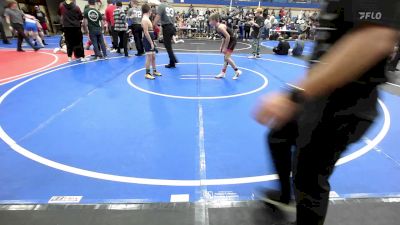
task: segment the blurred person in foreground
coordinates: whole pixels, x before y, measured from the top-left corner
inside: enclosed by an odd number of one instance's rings
[[[323,225],[327,212],[330,189],[329,179],[339,158],[349,145],[359,140],[373,123],[377,116],[378,92],[378,86],[386,81],[385,72],[386,59],[390,54],[399,37],[400,19],[400,2],[396,0],[374,0],[366,2],[361,0],[329,0],[323,5],[315,50],[311,59],[311,67],[305,78],[296,84],[291,86],[287,92],[271,94],[264,97],[255,113],[257,121],[271,128],[268,138],[268,142],[274,163],[280,179],[281,191],[263,191],[262,199],[281,208],[290,208],[291,192],[292,147],[295,146],[295,157],[293,171],[294,192],[296,201],[296,211],[297,221],[293,224],[302,225]]]

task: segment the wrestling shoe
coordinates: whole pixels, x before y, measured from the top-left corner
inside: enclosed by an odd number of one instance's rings
[[[248,59],[256,59],[256,56],[254,55],[250,56],[249,55]]]
[[[145,78],[150,80],[154,80],[155,78],[152,74],[146,73],[145,76]]]
[[[237,70],[236,72],[235,70],[235,74],[232,79],[235,80],[237,80],[240,76],[242,73],[242,71],[241,70]]]
[[[159,72],[158,71],[154,71],[153,74],[153,76],[161,76],[163,75]]]
[[[225,78],[226,74],[225,72],[221,72],[221,73],[215,76],[215,78],[219,79],[224,78]]]

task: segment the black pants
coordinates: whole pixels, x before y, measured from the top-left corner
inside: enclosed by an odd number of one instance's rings
[[[22,50],[22,41],[24,40],[34,49],[35,49],[34,45],[32,43],[29,38],[25,34],[23,25],[19,24],[17,24],[13,23],[12,26],[15,31],[17,31],[18,35],[17,51],[18,50]]]
[[[3,24],[4,23],[0,22],[0,32],[1,38],[3,41],[4,42],[8,41],[6,35],[3,25]]]
[[[134,37],[135,45],[137,50],[137,54],[144,54],[143,41],[142,43],[143,35],[143,29],[141,25],[139,24],[133,24],[131,27],[132,32]]]
[[[289,203],[291,196],[291,188],[292,184],[290,176],[292,170],[293,152],[293,148],[296,144],[296,140],[298,135],[298,130],[297,121],[293,120],[280,129],[273,129],[268,133],[267,138],[267,143],[269,147],[271,156],[278,175],[279,175],[280,181],[281,195],[280,199],[282,202]]]
[[[64,32],[65,40],[67,47],[67,53],[68,57],[72,57],[72,54],[74,54],[75,58],[83,58],[85,57],[83,45],[83,35],[80,27],[64,27]]]
[[[250,37],[250,29],[246,29],[245,27],[244,32],[244,39],[249,39]]]
[[[112,47],[113,49],[117,49],[118,45],[118,31],[117,33],[114,29],[114,26],[109,26],[109,32],[111,37],[112,43]]]
[[[299,119],[286,125],[285,127],[271,132],[268,139],[272,156],[281,181],[282,192],[284,193],[283,198],[287,196],[290,191],[290,165],[292,165],[292,146],[296,146],[294,165],[293,167],[294,187],[297,205],[297,225],[321,225],[324,223],[328,207],[330,188],[329,179],[333,172],[336,163],[349,145],[359,140],[371,126],[372,121],[363,119],[355,116],[356,115],[333,116],[333,112],[327,112],[325,109],[326,100],[320,102],[316,102],[306,106],[306,110]]]
[[[177,60],[174,54],[172,47],[172,41],[173,37],[176,33],[175,27],[171,24],[167,24],[169,25],[164,25],[162,26],[163,30],[163,35],[164,45],[168,53],[169,59],[170,59],[170,63],[169,64],[174,66],[178,61]]]
[[[128,56],[128,45],[127,47],[128,39],[128,35],[126,31],[118,31],[119,43],[117,47],[117,53],[121,53],[121,50],[123,47],[124,51],[125,56]]]

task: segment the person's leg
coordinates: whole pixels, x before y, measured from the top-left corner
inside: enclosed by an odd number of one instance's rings
[[[22,42],[24,38],[25,40],[32,48],[36,50],[37,48],[36,49],[30,40],[29,37],[26,36],[24,30],[23,26],[19,24],[13,24],[13,28],[17,31],[18,35],[18,43],[17,48],[18,50],[22,50]]]
[[[105,43],[103,34],[100,32],[98,36],[98,39],[99,45],[103,54],[102,55],[103,57],[107,57],[107,48]]]
[[[356,142],[363,136],[373,122],[350,115],[338,117],[318,106],[319,102],[315,102],[313,106],[308,107],[299,121],[299,137],[297,140],[297,151],[294,170],[294,183],[297,205],[297,225],[323,225],[327,213],[330,188],[329,178],[333,172],[336,163],[349,144]],[[313,107],[313,111],[309,110]]]
[[[43,40],[41,38],[38,32],[33,32],[33,38],[37,41],[35,42],[39,43],[39,44],[43,49],[44,47]]]
[[[231,53],[226,53],[225,56],[225,60],[236,72],[238,69],[235,63],[231,57]]]
[[[116,50],[117,48],[117,53],[121,54],[119,53],[121,53],[121,48],[123,48],[121,32],[118,32],[117,34],[118,36],[117,41],[117,45]]]
[[[85,56],[83,44],[83,34],[80,27],[74,28],[75,29],[75,33],[74,31],[76,37],[75,42],[76,40],[76,45],[74,49],[75,53],[78,59],[79,58],[85,58]]]
[[[118,49],[118,33],[119,32],[115,31],[115,27],[113,26],[111,26],[111,33],[112,41],[113,49]]]
[[[128,47],[128,33],[124,31],[123,32],[122,39],[124,51],[125,56],[129,56]]]
[[[276,170],[279,177],[280,189],[280,195],[277,200],[283,203],[288,204],[291,199],[291,181],[290,174],[292,170],[292,148],[294,147],[298,129],[296,121],[292,121],[287,124],[283,127],[279,129],[273,129],[268,133],[267,138],[267,142],[272,159]]]
[[[260,54],[260,43],[261,39],[260,38],[256,38],[256,42],[257,40],[256,44],[257,46],[256,51],[256,55],[259,56]]]
[[[134,37],[135,44],[137,51],[137,55],[142,55],[144,53],[142,39],[142,29],[140,25],[133,25],[132,28],[134,29],[132,29]]]
[[[151,52],[147,52],[146,55],[146,61],[145,65],[146,71],[145,78],[147,79],[154,80],[155,78],[151,73],[151,67],[150,69],[152,62],[152,54]]]
[[[4,44],[8,44],[9,42],[6,36],[6,34],[2,23],[0,21],[0,29],[1,39],[2,39]]]
[[[172,48],[172,38],[174,34],[174,28],[171,26],[169,26],[164,29],[163,30],[164,45],[168,53],[169,58],[170,60],[169,65],[174,67],[177,61]]]
[[[252,42],[252,54],[255,56],[257,53],[257,41],[258,39],[253,37]]]
[[[95,57],[99,57],[101,56],[98,43],[98,35],[100,35],[96,32],[89,32],[89,36],[93,46],[94,54],[95,52]]]
[[[152,62],[152,58],[151,54],[148,53],[146,56],[145,69],[146,67],[146,74],[150,74],[151,69],[150,66]]]
[[[74,35],[72,29],[73,28],[64,28],[64,33],[65,41],[67,48],[67,54],[68,58],[71,58],[73,53],[73,41]]]

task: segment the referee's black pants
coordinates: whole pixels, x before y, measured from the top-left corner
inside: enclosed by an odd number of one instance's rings
[[[342,154],[347,148],[351,144],[359,140],[371,126],[372,121],[361,118],[353,114],[338,116],[332,111],[326,108],[326,99],[316,101],[305,106],[305,110],[296,122],[289,123],[281,129],[272,131],[268,138],[271,154],[281,181],[282,192],[287,196],[290,191],[290,168],[292,164],[292,154],[291,149],[294,144],[296,146],[293,170],[294,191],[297,205],[297,225],[323,225],[327,213],[330,189],[329,179],[333,172],[336,164]]]
[[[170,61],[169,65],[174,66],[178,62],[174,54],[172,47],[172,41],[173,37],[176,33],[176,29],[175,28],[172,24],[167,24],[169,25],[164,25],[162,26],[163,30],[163,37],[164,45],[167,51]]]
[[[135,45],[137,50],[137,54],[141,55],[144,54],[143,40],[142,42],[143,37],[142,32],[143,34],[143,29],[141,25],[139,24],[134,24],[130,26],[134,37]]]

